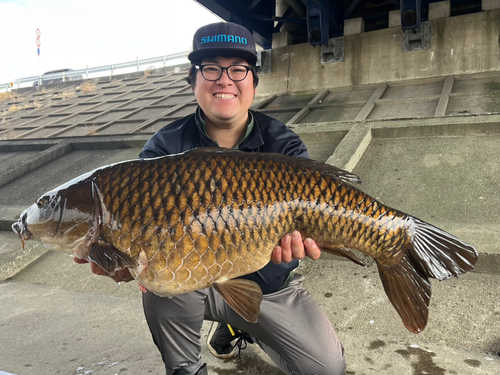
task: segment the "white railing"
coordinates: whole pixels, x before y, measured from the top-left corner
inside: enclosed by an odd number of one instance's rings
[[[147,70],[157,68],[184,64],[188,62],[187,56],[189,51],[152,58],[122,63],[91,68],[88,68],[58,73],[48,74],[41,76],[34,76],[17,79],[10,83],[0,84],[0,92],[4,92],[15,89],[32,86],[36,84],[40,85],[48,81],[62,79],[62,82],[83,79],[88,79],[109,76],[111,77],[118,74],[123,74]]]

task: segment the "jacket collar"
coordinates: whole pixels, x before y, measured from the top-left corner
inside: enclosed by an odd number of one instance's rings
[[[262,136],[259,123],[256,115],[254,111],[248,111],[253,115],[254,121],[253,129],[248,137],[240,144],[239,149],[242,150],[256,150],[260,148],[260,147],[264,145],[264,141]]]
[[[205,147],[217,147],[217,146],[214,141],[209,138],[206,134],[205,129],[205,127],[201,120],[200,115],[201,108],[198,106],[195,112],[194,116],[196,125],[200,139],[201,144]]]

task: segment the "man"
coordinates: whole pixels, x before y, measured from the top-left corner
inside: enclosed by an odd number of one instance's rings
[[[284,237],[272,253],[272,262],[259,271],[242,277],[258,282],[264,293],[258,323],[249,323],[231,309],[212,287],[170,298],[161,298],[148,291],[143,294],[144,311],[154,341],[162,355],[167,375],[205,375],[209,373],[201,359],[200,332],[204,319],[221,323],[211,330],[208,345],[211,352],[219,358],[230,357],[235,349],[229,343],[236,337],[246,338],[248,342],[256,342],[286,374],[344,374],[345,366],[343,348],[326,316],[319,306],[302,286],[303,277],[292,272],[298,265],[298,260],[308,256],[313,259],[319,258],[320,250],[311,238],[303,241],[298,231]],[[173,122],[156,133],[147,143],[140,154],[142,158],[155,157],[182,152],[199,147],[216,147],[235,148],[247,152],[276,152],[298,157],[308,157],[305,146],[297,135],[280,122],[260,113],[249,110],[255,95],[258,79],[255,67],[257,59],[253,37],[244,27],[231,23],[215,23],[200,28],[194,35],[193,50],[188,57],[192,63],[189,75],[189,81],[199,106],[194,114]],[[115,281],[128,281],[132,278],[126,269],[113,277]],[[91,265],[94,273],[106,274],[95,265]]]

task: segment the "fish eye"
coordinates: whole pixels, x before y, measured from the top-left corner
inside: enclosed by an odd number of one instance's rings
[[[47,200],[41,199],[39,199],[36,204],[37,204],[37,207],[41,209],[42,208],[46,206],[47,202]]]

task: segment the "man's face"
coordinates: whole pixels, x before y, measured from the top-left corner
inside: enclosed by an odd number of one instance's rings
[[[212,123],[229,122],[233,125],[240,125],[241,121],[246,121],[248,114],[248,110],[252,103],[256,90],[253,84],[253,76],[251,70],[243,81],[235,82],[229,79],[226,70],[217,81],[207,81],[198,70],[194,89],[193,90],[198,103],[205,114]],[[213,64],[225,67],[236,64],[249,66],[248,62],[241,58],[216,57],[204,59],[200,65]]]

